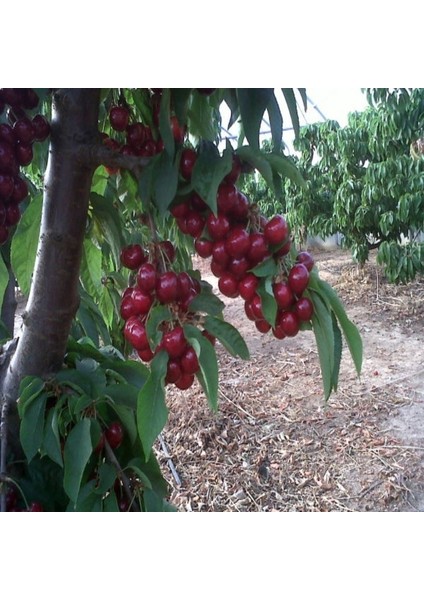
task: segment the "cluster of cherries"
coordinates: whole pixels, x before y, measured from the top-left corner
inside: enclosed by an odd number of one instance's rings
[[[131,119],[131,113],[129,107],[123,103],[114,105],[110,108],[109,115],[110,126],[114,131],[124,135],[124,139],[119,139],[103,134],[103,143],[112,150],[116,151],[124,155],[138,156],[143,157],[150,157],[160,153],[164,147],[163,140],[147,125],[139,121],[135,121]],[[162,89],[154,88],[151,92],[150,100],[152,109],[153,122],[157,129],[159,123],[159,115]],[[170,123],[172,132],[176,143],[183,143],[186,131],[185,127],[180,126],[176,116],[172,114]],[[115,174],[120,170],[105,165],[109,174]]]
[[[271,330],[278,339],[295,336],[299,332],[302,321],[309,321],[313,314],[313,304],[304,294],[309,282],[309,274],[314,265],[314,260],[308,252],[298,252],[294,263],[290,253],[291,245],[289,226],[282,215],[277,215],[269,220],[260,214],[256,205],[251,205],[246,197],[235,185],[242,170],[241,162],[235,154],[232,169],[218,188],[216,216],[195,191],[183,202],[173,207],[171,211],[181,231],[193,237],[195,250],[203,258],[211,258],[210,269],[218,279],[218,287],[222,294],[231,298],[242,297],[245,302],[245,313],[260,332],[265,333]],[[268,323],[263,313],[261,295],[257,292],[262,278],[252,273],[252,269],[271,257],[275,260],[279,272],[273,279],[272,291],[278,308],[275,327]],[[197,156],[195,149],[187,148],[182,151],[180,171],[185,180],[190,181]]]
[[[37,502],[33,502],[25,508],[22,507],[19,499],[19,495],[16,488],[13,486],[9,486],[6,493],[6,512],[44,512],[44,508],[41,503]]]
[[[133,271],[133,285],[125,290],[121,301],[120,312],[125,322],[124,336],[144,362],[149,362],[161,349],[168,353],[168,361],[166,379],[166,384],[174,384],[180,389],[187,389],[193,384],[195,375],[199,369],[199,363],[195,350],[186,340],[182,324],[196,321],[195,314],[189,310],[190,302],[201,292],[201,283],[187,272],[176,272],[171,268],[175,257],[175,249],[172,243],[168,240],[151,244],[148,251],[139,244],[131,244],[121,250],[121,263]],[[151,309],[160,305],[167,306],[172,316],[171,320],[160,323],[162,338],[155,350],[151,350],[146,329],[146,322]],[[202,333],[214,344],[216,339],[203,329]]]
[[[33,89],[27,88],[0,88],[0,244],[5,243],[9,236],[10,228],[18,223],[21,215],[19,205],[28,195],[28,189],[25,179],[21,176],[20,169],[29,165],[33,159],[33,143],[44,141],[50,133],[50,126],[46,118],[39,113],[32,117],[27,113],[35,110],[39,103],[39,97]]]

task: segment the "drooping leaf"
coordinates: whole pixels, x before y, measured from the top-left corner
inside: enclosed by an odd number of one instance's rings
[[[161,137],[164,143],[165,150],[172,162],[175,152],[175,142],[171,127],[171,112],[170,108],[171,96],[171,90],[168,88],[164,88],[162,93],[159,114],[159,129]]]
[[[150,346],[153,351],[160,342],[162,337],[162,332],[159,327],[163,321],[171,321],[172,317],[170,309],[167,305],[160,304],[155,306],[150,310],[148,318],[146,322],[146,331]]]
[[[264,277],[273,276],[278,273],[278,266],[274,258],[270,257],[261,263],[251,270],[252,273],[259,277]]]
[[[269,276],[261,280],[259,285],[257,288],[257,292],[261,299],[261,305],[262,311],[266,321],[273,327],[275,327],[275,325],[278,307],[273,293],[272,286],[272,277]]]
[[[122,226],[120,219],[119,213],[113,198],[106,197],[93,193],[90,196],[90,202],[92,209],[92,217],[111,249],[115,264],[115,268],[120,267],[120,252],[125,243]],[[128,178],[127,171],[124,171],[122,176]],[[136,189],[137,185],[131,178],[131,181]]]
[[[314,312],[312,318],[313,331],[315,336],[320,364],[324,391],[324,400],[327,401],[333,389],[334,375],[334,334],[331,313],[328,308],[322,300],[319,294],[310,289],[310,296],[314,306]]]
[[[45,387],[45,382],[42,378],[35,376],[25,376],[22,380],[20,384],[19,390],[18,411],[21,418],[24,416],[26,410],[35,399],[41,394]]]
[[[137,425],[140,440],[142,444],[144,453],[147,460],[151,452],[151,449],[156,438],[160,433],[167,422],[168,414],[168,410],[165,401],[165,397],[164,382],[167,370],[168,356],[166,352],[160,351],[152,360],[150,364],[151,368],[150,376],[140,391],[138,396],[137,409]]]
[[[99,247],[89,238],[85,238],[83,245],[83,250],[81,262],[80,276],[83,286],[90,296],[99,299],[101,294],[102,286],[102,277],[103,273],[102,266],[102,253]]]
[[[297,103],[295,95],[292,88],[281,88],[286,101],[287,107],[288,107],[292,123],[296,138],[299,136],[299,131],[300,127],[299,122],[299,118],[297,108]]]
[[[218,188],[224,178],[232,169],[232,154],[228,149],[224,150],[222,156],[220,156],[214,144],[205,143],[202,146],[192,172],[192,184],[194,189],[207,204],[215,215],[217,212],[217,200],[216,200]]]
[[[153,175],[154,189],[154,205],[158,208],[160,213],[164,214],[169,207],[176,194],[178,184],[179,168],[178,162],[171,157],[168,153],[162,152],[155,163]]]
[[[197,376],[208,400],[209,405],[213,411],[217,411],[218,399],[218,366],[216,354],[214,347],[208,339],[202,335],[200,330],[192,325],[186,324],[183,329],[186,338],[193,347],[197,355],[200,368],[200,372]]]
[[[47,455],[52,460],[62,467],[63,467],[63,462],[60,441],[58,422],[58,414],[56,408],[52,407],[47,416],[45,427],[42,449]]]
[[[333,379],[333,387],[334,391],[337,391],[340,368],[342,353],[342,335],[336,318],[333,312],[332,315],[333,330],[334,340],[334,356]]]
[[[274,151],[280,152],[282,143],[283,125],[283,121],[280,108],[277,100],[274,93],[272,94],[267,107],[269,118],[270,123],[273,146]]]
[[[259,149],[259,137],[260,129],[263,117],[273,92],[273,88],[240,88],[236,90],[239,104],[241,117],[243,124],[244,132],[249,143],[254,149]]]
[[[67,437],[64,448],[64,481],[63,483],[65,491],[70,499],[73,503],[77,502],[82,480],[83,474],[93,450],[90,431],[91,427],[90,419],[84,418],[74,426]]]
[[[20,428],[20,441],[26,457],[29,463],[33,459],[42,445],[45,421],[45,410],[48,394],[44,392],[36,396],[27,407],[21,421]]]
[[[229,352],[232,356],[241,358],[246,360],[250,358],[249,350],[244,340],[236,328],[230,324],[214,316],[207,316],[205,319],[204,326],[207,331],[218,339]]]
[[[210,290],[203,289],[201,293],[196,296],[189,304],[189,310],[195,312],[204,313],[208,314],[212,316],[220,316],[225,308],[225,304]]]
[[[28,295],[30,290],[31,282],[35,261],[38,244],[41,219],[42,203],[42,194],[37,194],[31,201],[22,216],[12,239],[11,248],[11,259],[12,269],[17,279],[20,289],[24,295]]]

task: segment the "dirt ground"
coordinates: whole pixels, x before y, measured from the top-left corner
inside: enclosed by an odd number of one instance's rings
[[[220,368],[220,404],[218,413],[212,414],[197,382],[187,393],[173,387],[168,396],[170,419],[155,449],[171,489],[170,500],[182,511],[380,511],[409,512],[424,511],[424,280],[401,286],[388,285],[373,258],[362,272],[354,265],[349,252],[312,250],[322,278],[334,285],[345,305],[348,315],[358,326],[364,342],[363,372],[358,380],[347,347],[343,355],[338,391],[323,405],[319,364],[313,332],[302,332],[294,338],[279,341],[269,334],[261,335],[245,316],[242,299],[226,300],[225,317],[243,334],[251,354],[250,362],[234,359],[217,343]],[[216,279],[208,273],[207,260],[200,263],[203,276],[216,287]]]

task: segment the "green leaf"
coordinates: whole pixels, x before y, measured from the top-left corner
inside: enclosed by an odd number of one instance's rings
[[[144,471],[146,465],[141,458],[137,457],[131,460],[126,467],[126,469],[129,469],[136,473],[143,485],[147,489],[152,489],[152,484],[149,478]]]
[[[115,404],[111,406],[119,418],[120,421],[123,425],[128,435],[131,445],[133,445],[137,438],[137,427],[135,422],[134,411],[133,409],[122,405]]]
[[[156,438],[160,433],[167,422],[168,414],[168,410],[165,401],[165,397],[164,382],[167,370],[168,356],[166,352],[160,351],[152,360],[150,364],[151,368],[151,372],[149,377],[138,395],[137,410],[137,422],[139,437],[141,441],[146,459],[148,459],[154,442]]]
[[[26,296],[29,294],[34,267],[38,244],[41,220],[42,202],[42,194],[37,194],[31,201],[22,216],[12,239],[11,248],[11,260],[12,270],[15,275],[22,293]]]
[[[194,297],[194,299],[190,302],[189,306],[189,310],[195,312],[200,313],[204,313],[208,314],[212,316],[221,316],[226,304],[223,302],[212,292],[210,290],[202,289],[201,293]]]
[[[187,324],[183,327],[185,336],[188,341],[193,347],[198,357],[200,372],[196,374],[200,382],[208,400],[209,405],[213,411],[217,411],[218,401],[218,366],[215,348],[206,337],[202,335],[201,331],[197,327]]]
[[[115,371],[125,378],[127,383],[139,389],[143,387],[150,375],[149,369],[139,361],[129,360],[125,361],[117,360],[107,360],[103,365],[104,369],[109,368]]]
[[[169,307],[165,305],[159,304],[150,310],[148,318],[146,322],[146,331],[149,343],[152,350],[154,350],[160,342],[162,338],[162,332],[159,328],[163,321],[167,321],[167,322],[172,320],[172,315]]]
[[[291,158],[281,154],[277,154],[272,152],[272,153],[267,154],[267,159],[269,163],[273,170],[282,175],[283,177],[288,178],[303,189],[306,189],[307,187],[306,183],[300,172]]]
[[[192,173],[192,183],[195,190],[207,204],[214,214],[217,214],[217,196],[218,188],[225,176],[231,171],[233,158],[230,150],[225,149],[221,158],[216,147],[210,143],[204,143],[201,148]]]
[[[26,408],[25,413],[21,421],[20,428],[20,440],[23,450],[29,463],[33,459],[42,445],[45,420],[45,410],[48,394],[45,392],[36,397]]]
[[[272,288],[272,277],[268,277],[261,280],[259,285],[257,291],[261,299],[261,305],[263,314],[267,322],[273,327],[275,327],[276,319],[278,308],[277,303],[274,296]]]
[[[171,90],[168,88],[164,88],[162,94],[159,115],[159,129],[162,140],[163,140],[166,152],[172,161],[175,153],[175,142],[171,127],[171,115],[170,110]]]
[[[64,489],[68,496],[74,504],[77,502],[82,480],[83,474],[93,450],[90,431],[91,427],[90,419],[84,418],[75,425],[67,437],[64,449]]]
[[[255,149],[259,150],[259,137],[260,129],[264,113],[270,101],[273,92],[273,88],[242,88],[237,90],[237,96],[239,104],[241,117],[245,134],[250,145]]]
[[[120,264],[120,251],[125,244],[125,240],[123,234],[123,229],[118,209],[117,209],[114,198],[108,198],[91,192],[90,198],[90,202],[92,209],[92,217],[98,228],[102,233],[107,243],[109,244],[115,264],[115,268],[119,268]],[[123,171],[123,179],[128,178],[127,171]]]
[[[250,357],[248,348],[244,340],[236,328],[230,324],[220,319],[213,316],[206,316],[204,324],[204,328],[211,334],[217,338],[230,353],[234,357],[238,356],[243,359],[248,360]]]
[[[324,391],[324,400],[327,401],[333,389],[334,373],[334,334],[331,313],[323,302],[318,294],[312,290],[309,291],[314,307],[314,313],[312,317],[313,332],[315,336],[320,364]]]
[[[22,379],[19,389],[18,411],[21,418],[25,415],[26,410],[30,405],[41,393],[44,389],[45,385],[45,381],[39,377],[33,376],[27,376]]]
[[[58,413],[55,406],[49,412],[47,416],[44,433],[44,437],[42,445],[42,450],[46,453],[49,458],[63,468],[63,463],[59,431],[58,422]]]
[[[268,159],[271,153],[266,153],[258,149],[247,146],[242,146],[237,149],[237,155],[243,160],[247,162],[259,171],[270,188],[274,191],[273,171]]]
[[[115,492],[112,490],[106,497],[103,501],[103,512],[119,512],[119,508]]]
[[[240,116],[240,110],[237,95],[237,90],[234,88],[227,88],[224,92],[224,100],[229,108],[231,113],[228,125],[227,124],[227,129],[231,128]]]
[[[332,317],[334,340],[334,357],[333,380],[332,384],[334,391],[337,391],[340,368],[342,353],[342,335],[335,316],[332,312]]]
[[[189,102],[190,97],[192,90],[191,88],[173,88],[171,93],[172,99],[172,103],[174,111],[178,121],[181,125],[186,123],[187,119],[187,113]]]
[[[99,247],[89,238],[85,238],[83,244],[83,250],[81,262],[80,276],[83,286],[89,295],[94,298],[99,299],[102,291],[102,278],[103,274],[102,265],[102,253]]]
[[[358,376],[361,372],[363,356],[363,346],[362,339],[356,325],[348,318],[342,303],[335,291],[328,283],[322,280],[319,280],[319,287],[322,294],[324,294],[331,306],[338,320],[340,326],[342,330],[356,369]]]
[[[297,103],[295,95],[292,88],[281,88],[286,101],[289,111],[291,118],[292,123],[296,138],[299,136],[299,130],[300,130],[298,113],[297,108]]]
[[[3,304],[3,300],[6,289],[9,282],[9,273],[7,267],[5,263],[2,255],[0,255],[0,306],[4,305]],[[14,332],[9,332],[12,333]]]
[[[278,272],[278,266],[274,258],[270,257],[252,269],[250,271],[258,277],[267,277],[276,275]]]
[[[160,213],[163,214],[168,209],[176,194],[178,185],[179,167],[177,160],[173,161],[171,157],[166,152],[162,152],[155,164],[153,175],[154,189],[154,202]]]
[[[220,118],[218,118],[219,114],[210,104],[208,98],[198,93],[193,95],[192,100],[188,113],[190,134],[203,140],[212,141],[212,142],[217,140],[219,133]]]
[[[282,143],[283,121],[280,108],[277,100],[274,93],[271,95],[267,108],[270,122],[271,131],[273,146],[274,151],[280,152]]]

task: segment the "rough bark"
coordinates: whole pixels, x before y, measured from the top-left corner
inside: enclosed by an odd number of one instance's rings
[[[61,89],[54,93],[48,166],[46,172],[41,227],[33,280],[17,348],[3,380],[3,401],[10,403],[9,418],[9,431],[12,445],[17,432],[12,420],[20,382],[25,375],[36,375],[44,377],[56,372],[61,367],[72,322],[79,304],[78,285],[83,242],[86,227],[90,190],[95,163],[88,164],[81,159],[81,149],[88,145],[95,145],[99,138],[98,127],[99,89]]]

